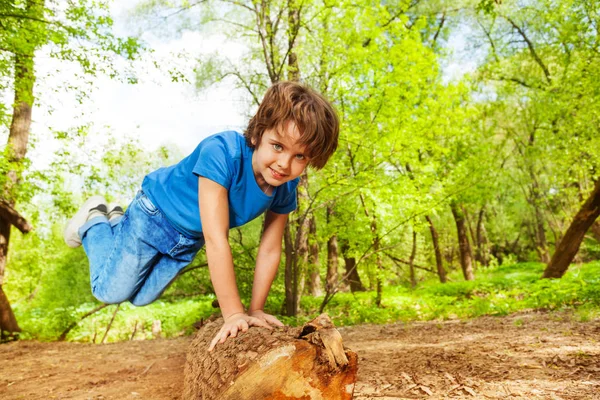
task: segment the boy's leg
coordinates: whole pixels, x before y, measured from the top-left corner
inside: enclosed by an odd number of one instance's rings
[[[163,293],[177,277],[182,270],[193,261],[194,257],[204,244],[204,240],[194,240],[181,235],[179,243],[170,250],[168,254],[163,254],[152,267],[141,287],[130,300],[133,305],[140,306],[147,305],[159,298]]]
[[[176,231],[171,227],[166,225],[162,215],[144,194],[140,191],[119,223],[113,228],[107,218],[102,221],[89,221],[91,226],[85,225],[80,230],[82,241],[90,262],[90,277],[93,293],[99,300],[109,303],[118,303],[129,299],[140,289],[152,268],[168,250],[177,244]]]

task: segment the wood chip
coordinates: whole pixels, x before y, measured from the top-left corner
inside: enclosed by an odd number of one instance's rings
[[[475,397],[477,396],[477,393],[471,388],[467,386],[463,386],[462,389],[466,392],[470,394]]]

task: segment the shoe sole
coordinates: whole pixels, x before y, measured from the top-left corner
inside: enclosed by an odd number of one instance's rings
[[[100,204],[106,204],[106,200],[101,196],[92,196],[83,204],[77,212],[68,222],[64,231],[64,240],[68,247],[75,248],[81,246],[82,243],[78,233],[79,228],[85,224],[90,209]]]

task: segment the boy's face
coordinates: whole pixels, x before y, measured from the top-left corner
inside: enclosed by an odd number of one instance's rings
[[[264,189],[268,188],[267,184],[273,186],[279,186],[300,176],[308,164],[309,159],[304,146],[298,143],[301,134],[292,120],[284,124],[285,132],[276,132],[275,128],[267,130],[263,133],[261,140],[259,144],[253,143],[256,147],[253,155],[252,162],[253,170],[258,184]]]

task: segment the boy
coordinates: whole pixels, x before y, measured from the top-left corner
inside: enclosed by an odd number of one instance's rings
[[[282,238],[288,214],[296,209],[296,188],[301,174],[308,165],[321,169],[336,149],[339,129],[337,116],[331,105],[323,97],[306,86],[291,82],[280,82],[269,88],[255,115],[251,120],[244,135],[232,131],[219,133],[203,140],[193,153],[175,165],[155,171],[145,177],[140,190],[124,214],[119,206],[108,206],[101,196],[91,197],[68,223],[64,234],[66,243],[73,248],[82,244],[89,258],[92,291],[95,297],[106,303],[118,303],[127,300],[138,307],[155,301],[204,245],[212,283],[224,318],[224,325],[211,343],[209,350],[229,337],[236,337],[239,331],[246,332],[250,326],[261,326],[272,329],[269,324],[283,326],[277,318],[262,311],[280,261]],[[228,240],[228,230],[250,221],[267,211],[258,252],[250,306],[246,314],[237,290],[231,252]]]

